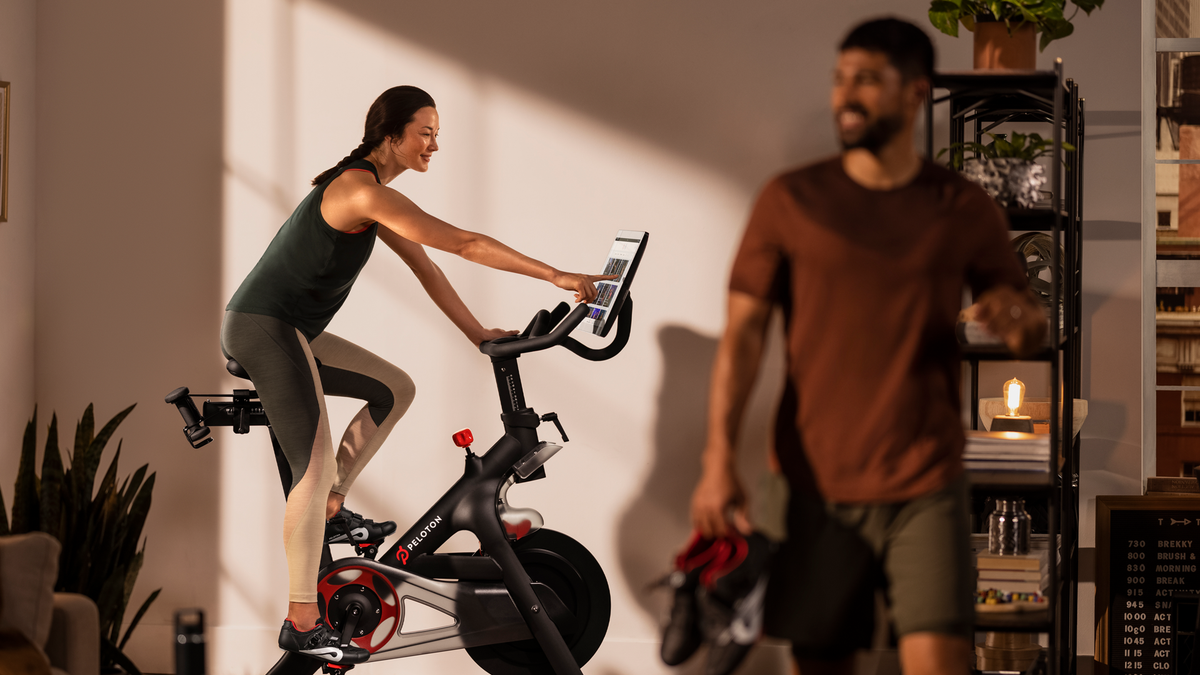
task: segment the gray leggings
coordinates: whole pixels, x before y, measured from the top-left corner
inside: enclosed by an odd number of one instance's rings
[[[330,333],[322,333],[310,343],[300,331],[279,319],[263,315],[226,311],[221,333],[221,347],[226,356],[237,360],[249,374],[291,470],[292,482],[287,498],[283,534],[289,569],[290,602],[317,602],[316,585],[324,536],[325,509],[329,493],[347,494],[354,481],[414,399],[415,388],[408,374],[368,351]],[[356,398],[365,402],[344,433],[335,455],[324,395]]]

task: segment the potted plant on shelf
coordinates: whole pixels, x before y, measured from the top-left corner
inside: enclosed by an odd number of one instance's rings
[[[1047,155],[1053,151],[1053,140],[1043,138],[1037,133],[1024,134],[1015,132],[1010,135],[987,133],[993,140],[987,144],[971,141],[954,144],[939,151],[938,157],[950,152],[949,166],[960,171],[968,179],[980,185],[1002,206],[1018,206],[1022,208],[1033,208],[1040,199],[1040,189],[1047,180],[1044,167],[1035,161],[1039,158]],[[1076,147],[1063,141],[1062,148],[1073,152]],[[963,159],[967,151],[976,153],[975,157]]]
[[[106,672],[125,672],[138,675],[138,667],[122,652],[131,634],[161,589],[152,592],[135,613],[122,637],[120,631],[136,580],[143,563],[145,545],[138,546],[151,501],[155,473],[146,474],[148,465],[144,465],[118,483],[117,477],[120,443],[97,489],[95,483],[103,451],[118,426],[135,406],[120,411],[96,434],[92,404],[88,406],[77,425],[69,465],[65,469],[58,441],[56,416],[51,417],[40,477],[35,473],[37,413],[28,424],[24,436],[13,497],[11,528],[0,493],[0,535],[40,531],[54,536],[62,545],[56,591],[80,593],[95,601],[99,612],[101,635],[101,668]]]
[[[928,14],[932,24],[944,33],[957,37],[959,23],[975,34],[974,65],[975,69],[1032,69],[1036,67],[1036,54],[1034,50],[1036,35],[1040,34],[1040,50],[1043,51],[1050,42],[1071,35],[1074,29],[1072,21],[1081,9],[1087,14],[1102,7],[1104,0],[1069,0],[1075,7],[1069,18],[1065,13],[1067,0],[932,0]]]

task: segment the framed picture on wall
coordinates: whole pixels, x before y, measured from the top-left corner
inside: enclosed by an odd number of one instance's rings
[[[8,213],[8,184],[9,162],[9,120],[10,98],[10,82],[0,82],[0,222],[6,222]]]

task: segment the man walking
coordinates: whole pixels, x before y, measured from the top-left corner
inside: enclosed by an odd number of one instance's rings
[[[780,305],[785,315],[788,377],[776,424],[775,453],[789,484],[788,538],[775,559],[767,610],[767,632],[790,639],[802,675],[849,675],[854,651],[871,644],[875,589],[884,589],[905,675],[966,673],[970,657],[974,580],[967,529],[968,500],[961,455],[964,442],[959,403],[960,364],[954,329],[965,284],[973,291],[975,316],[1019,355],[1039,348],[1047,327],[1046,315],[1027,290],[1027,281],[1009,242],[1004,215],[987,194],[955,173],[920,157],[914,147],[914,124],[930,90],[934,59],[933,45],[921,29],[897,19],[879,19],[854,27],[840,46],[830,98],[841,154],[778,176],[763,189],[752,212],[731,273],[726,324],[713,369],[702,474],[692,499],[692,519],[703,535],[720,536],[731,523],[746,530],[746,497],[735,467],[735,444],[745,404],[757,373],[771,309]]]

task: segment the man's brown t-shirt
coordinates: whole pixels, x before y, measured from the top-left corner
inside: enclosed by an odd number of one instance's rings
[[[913,182],[894,190],[874,191],[857,184],[845,173],[840,156],[784,174],[769,183],[757,200],[733,266],[729,289],[781,304],[786,312],[789,386],[779,414],[794,418],[796,433],[777,433],[776,447],[782,467],[794,487],[815,485],[826,501],[842,503],[900,502],[940,489],[963,471],[961,456],[964,439],[959,407],[959,354],[954,328],[965,284],[977,294],[1002,283],[1023,290],[1028,284],[1009,242],[1004,214],[983,190],[952,172],[927,161]]]

